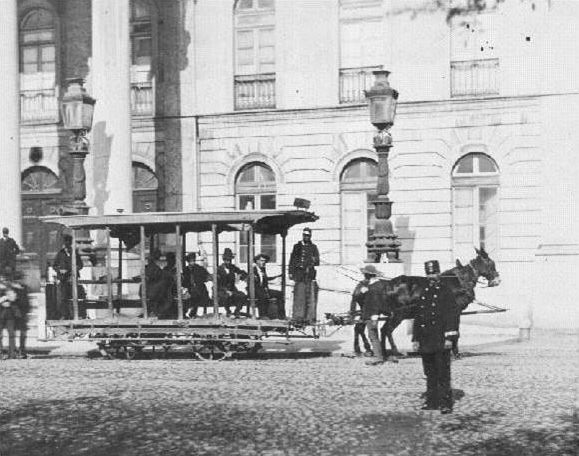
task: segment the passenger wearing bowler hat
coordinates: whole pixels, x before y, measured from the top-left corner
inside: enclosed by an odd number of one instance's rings
[[[260,318],[281,319],[285,319],[285,312],[282,293],[280,291],[269,288],[269,282],[281,276],[269,277],[266,270],[266,264],[270,259],[268,255],[261,253],[254,257],[253,265],[255,298],[259,313]]]
[[[205,283],[212,280],[211,274],[209,272],[206,268],[196,263],[196,254],[192,252],[186,255],[187,266],[184,268],[182,285],[188,290],[190,297],[190,304],[186,314],[187,317],[194,318],[197,314],[199,306],[203,306],[205,314],[206,312],[211,300]]]
[[[218,282],[218,296],[219,304],[226,308],[226,313],[228,316],[233,314],[238,317],[242,309],[247,302],[247,296],[236,288],[236,280],[246,280],[248,274],[231,262],[235,256],[230,248],[225,248],[222,257],[223,262],[218,268],[217,274]],[[232,313],[232,307],[234,309]]]
[[[317,300],[318,288],[316,280],[316,271],[315,267],[320,265],[320,256],[317,246],[311,241],[312,235],[312,230],[306,226],[302,233],[302,240],[294,245],[288,266],[289,278],[294,281],[293,319],[297,321],[306,322],[313,322],[317,320]]]
[[[58,289],[56,294],[60,296],[57,300],[57,309],[58,317],[62,319],[71,319],[73,315],[72,310],[72,285],[72,235],[68,233],[62,234],[63,246],[57,253],[52,267],[57,272]],[[79,272],[83,267],[83,262],[77,249],[76,252],[76,276],[79,277]],[[78,289],[84,291],[81,286]]]
[[[451,361],[450,350],[454,339],[458,337],[458,330],[455,316],[456,308],[455,298],[451,290],[440,281],[440,267],[438,261],[434,260],[425,262],[425,272],[427,276],[428,282],[423,291],[419,305],[413,309],[412,314],[414,320],[413,341],[422,358],[423,367],[427,380],[426,400],[422,407],[423,410],[429,410],[440,409],[442,414],[452,413],[453,403],[451,384]]]

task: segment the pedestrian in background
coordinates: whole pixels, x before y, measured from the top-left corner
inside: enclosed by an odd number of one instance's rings
[[[453,401],[451,385],[451,356],[450,352],[453,342],[458,336],[455,299],[451,290],[440,281],[440,267],[437,260],[425,262],[425,272],[429,283],[424,289],[418,305],[412,309],[412,316],[414,320],[413,339],[415,351],[418,351],[422,359],[423,368],[427,383],[426,400],[422,406],[423,410],[439,410],[444,414],[452,413],[453,407]]]
[[[11,277],[16,269],[16,256],[21,253],[21,249],[15,240],[9,236],[9,229],[5,226],[2,230],[2,236],[0,239],[0,272],[8,277]]]
[[[312,241],[312,230],[306,226],[302,233],[302,240],[295,244],[290,257],[289,266],[289,278],[294,281],[293,310],[292,318],[297,322],[306,324],[317,321],[317,304],[318,286],[316,280],[316,271],[315,267],[320,265],[320,255],[317,247]]]

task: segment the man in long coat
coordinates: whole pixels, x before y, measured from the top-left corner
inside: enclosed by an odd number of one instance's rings
[[[73,315],[72,310],[73,281],[72,258],[72,236],[68,234],[62,234],[63,246],[59,251],[56,256],[52,266],[56,272],[59,284],[60,298],[57,303],[58,315],[61,319],[71,319]],[[77,249],[76,252],[76,277],[79,278],[79,272],[83,267],[83,262]],[[78,287],[79,292],[82,287]],[[81,297],[82,292],[78,294]]]
[[[414,320],[413,341],[422,358],[423,367],[427,380],[426,400],[422,407],[423,410],[432,410],[439,409],[443,414],[452,413],[453,403],[451,384],[451,360],[450,351],[453,340],[458,337],[458,331],[456,315],[456,304],[454,296],[451,290],[440,281],[440,267],[437,260],[425,262],[425,270],[428,280],[428,284],[424,289],[419,304],[412,309],[412,316]]]
[[[182,286],[188,289],[190,297],[190,306],[185,315],[190,318],[196,318],[199,306],[203,307],[206,314],[207,308],[210,304],[210,297],[205,283],[212,280],[211,275],[206,268],[196,263],[196,253],[192,252],[187,254],[186,259],[187,263],[188,263],[183,272],[183,281]]]
[[[315,322],[317,318],[317,300],[318,288],[316,280],[316,271],[315,267],[320,265],[320,256],[317,246],[311,241],[312,233],[311,229],[307,227],[303,229],[302,240],[294,245],[290,258],[289,265],[289,278],[294,281],[293,314],[293,319],[300,322]]]
[[[22,251],[14,239],[9,236],[9,229],[5,226],[2,230],[2,236],[0,239],[0,273],[5,275],[11,277],[15,270],[16,264],[16,256]]]

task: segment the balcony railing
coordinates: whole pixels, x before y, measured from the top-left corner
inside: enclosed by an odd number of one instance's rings
[[[24,90],[20,92],[20,102],[21,110],[20,115],[22,123],[55,123],[59,121],[59,111],[58,94],[56,88],[46,88],[48,89],[30,90]]]
[[[382,69],[381,65],[371,67],[345,68],[340,70],[340,103],[345,104],[365,103],[366,99],[364,91],[370,89],[374,82],[374,78],[373,71]]]
[[[152,116],[154,113],[154,91],[152,82],[133,82],[131,85],[131,111],[134,116]]]
[[[275,96],[275,74],[258,74],[260,75],[235,76],[235,110],[274,108],[276,103]]]
[[[472,96],[495,95],[499,95],[499,80],[498,76],[499,70],[499,59],[487,59],[485,60],[459,61],[451,62],[451,96],[455,97],[462,96]]]

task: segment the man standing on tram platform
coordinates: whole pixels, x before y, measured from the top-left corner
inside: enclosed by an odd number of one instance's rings
[[[312,235],[312,230],[306,226],[302,233],[302,240],[294,245],[290,258],[289,265],[289,278],[294,281],[293,310],[292,318],[298,322],[308,323],[317,321],[317,302],[318,288],[316,280],[316,271],[315,267],[320,265],[320,256],[317,246],[311,241]]]
[[[440,267],[437,260],[425,262],[425,267],[428,283],[424,289],[419,304],[411,311],[414,319],[413,342],[422,359],[423,369],[427,379],[426,400],[421,410],[440,410],[442,414],[452,413],[453,403],[451,384],[451,359],[450,352],[453,342],[458,336],[455,299],[451,290],[440,281]]]
[[[60,298],[58,299],[57,306],[58,316],[62,319],[72,319],[73,274],[72,267],[72,235],[66,233],[62,235],[63,242],[63,246],[59,251],[56,256],[52,266],[56,272],[59,285]],[[79,278],[79,272],[83,267],[83,262],[77,249],[76,252],[76,277]],[[82,287],[78,287],[79,291],[82,290]],[[80,292],[79,298],[83,297]]]

